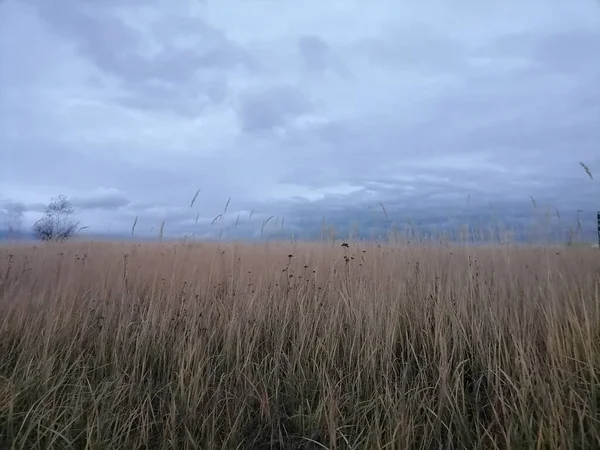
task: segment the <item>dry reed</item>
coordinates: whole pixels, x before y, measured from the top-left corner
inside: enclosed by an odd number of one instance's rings
[[[593,249],[438,246],[311,243],[217,244],[71,243],[5,247],[0,257],[0,447],[19,449],[270,449],[495,449],[600,449],[600,261]]]

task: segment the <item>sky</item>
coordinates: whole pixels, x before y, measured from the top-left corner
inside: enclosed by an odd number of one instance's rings
[[[164,220],[164,234],[206,236],[241,233],[252,236],[279,230],[301,233],[326,221],[342,228],[353,222],[369,227],[378,220],[434,223],[443,226],[493,214],[510,223],[529,219],[535,198],[535,211],[560,211],[564,220],[573,220],[578,209],[590,230],[600,204],[598,180],[589,180],[579,163],[583,161],[600,176],[600,2],[596,0],[419,0],[327,0],[0,0],[0,215],[0,227],[18,214],[25,229],[41,217],[44,205],[54,196],[64,193],[74,204],[78,219],[92,233],[130,233],[134,218],[139,235],[156,233]],[[190,199],[201,189],[193,206]]]

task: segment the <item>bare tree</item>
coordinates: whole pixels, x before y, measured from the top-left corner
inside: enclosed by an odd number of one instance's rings
[[[59,195],[58,197],[52,198],[50,202],[46,207],[44,212],[45,216],[33,225],[33,231],[38,239],[46,241],[60,241],[65,240],[73,236],[77,230],[78,226],[78,222],[73,221],[74,210],[70,201],[63,195]]]

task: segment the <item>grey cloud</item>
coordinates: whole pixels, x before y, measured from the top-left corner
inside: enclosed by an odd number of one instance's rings
[[[238,65],[250,66],[252,62],[250,56],[232,42],[220,31],[198,18],[167,16],[155,26],[164,39],[161,50],[154,56],[144,56],[143,49],[145,42],[144,33],[131,27],[114,11],[103,9],[101,15],[96,8],[100,5],[82,4],[71,4],[62,8],[44,1],[32,0],[40,14],[60,33],[76,40],[80,45],[83,52],[102,68],[112,73],[138,81],[149,79],[157,79],[167,81],[183,81],[189,78],[195,70],[210,69],[228,69]],[[191,49],[177,47],[172,38],[184,35],[189,39],[196,38],[198,46]]]
[[[458,90],[449,93],[440,103],[435,117],[449,126],[443,133],[453,139],[460,139],[459,143],[464,147],[493,152],[495,160],[519,167],[537,168],[547,174],[563,172],[565,166],[586,159],[591,165],[600,162],[598,153],[593,150],[600,139],[600,131],[596,125],[600,119],[600,103],[593,101],[600,98],[600,86],[590,79],[600,79],[600,70],[584,72],[581,76],[557,77],[549,73],[543,74],[529,73],[516,70],[500,76],[476,76],[467,78],[468,91]],[[461,130],[461,124],[471,124],[468,132]],[[457,136],[459,130],[463,136]]]
[[[156,110],[168,112],[186,117],[201,115],[206,109],[214,105],[223,103],[229,97],[229,87],[226,79],[210,79],[203,81],[197,80],[193,88],[189,88],[176,84],[156,84],[148,81],[138,90],[120,96],[120,102],[125,106],[151,112]]]
[[[0,237],[2,234],[2,228],[12,233],[21,231],[23,214],[27,209],[25,205],[19,202],[10,201],[6,201],[2,203],[0,198]]]
[[[139,237],[157,236],[164,222],[164,236],[182,236],[186,235],[200,237],[237,236],[251,236],[259,232],[263,221],[270,216],[263,212],[254,212],[250,218],[250,211],[244,210],[233,210],[223,214],[218,212],[208,217],[205,211],[200,211],[183,206],[164,204],[145,205],[132,203],[126,208],[121,208],[111,213],[109,221],[98,221],[94,211],[84,210],[78,212],[78,218],[82,224],[89,226],[90,233],[105,233],[110,230],[120,230],[121,234],[131,229],[135,220],[135,235]]]
[[[306,94],[299,89],[290,85],[277,85],[271,87],[250,92],[241,97],[238,111],[238,115],[242,128],[248,132],[258,132],[270,130],[277,127],[287,125],[289,121],[311,111],[312,105]]]
[[[317,36],[304,36],[298,40],[298,47],[303,59],[304,63],[309,70],[320,72],[326,70],[329,64],[329,57],[330,49],[327,43]]]
[[[493,231],[496,240],[502,234],[512,231],[518,239],[540,236],[540,231],[548,233],[552,238],[566,241],[569,231],[573,232],[578,229],[576,210],[563,210],[561,218],[557,218],[555,211],[550,208],[535,210],[529,200],[511,201],[498,201],[492,204],[461,206],[444,204],[410,205],[396,203],[392,201],[385,203],[386,212],[383,211],[380,204],[356,205],[348,199],[328,198],[317,202],[295,201],[293,212],[284,208],[280,211],[285,218],[284,227],[275,225],[269,229],[269,236],[292,236],[309,239],[322,236],[332,230],[338,238],[344,238],[351,234],[357,233],[360,238],[373,238],[384,237],[395,230],[405,237],[430,234],[434,236],[449,234],[458,237],[463,226],[468,225],[473,232],[473,237],[476,241],[482,233],[489,237]],[[588,211],[579,215],[582,236],[589,238],[593,236],[594,226],[592,214]]]
[[[377,235],[384,235],[393,228],[406,230],[410,228],[437,233],[444,232],[457,232],[463,225],[467,224],[477,230],[484,230],[494,227],[501,229],[512,229],[523,234],[528,227],[530,233],[545,229],[549,230],[555,238],[564,237],[569,230],[574,231],[581,225],[581,231],[588,239],[593,236],[595,229],[595,212],[588,208],[577,214],[577,203],[565,205],[557,209],[555,204],[539,202],[535,208],[529,198],[509,199],[499,196],[485,202],[476,198],[463,198],[461,203],[444,201],[444,199],[429,199],[425,202],[408,204],[398,199],[389,198],[382,200],[386,211],[384,212],[379,202],[355,202],[357,194],[360,198],[361,192],[345,198],[334,196],[314,202],[301,201],[295,202],[289,224],[301,224],[301,229],[309,233],[319,233],[323,223],[336,228],[339,235],[344,235],[354,225],[358,225],[358,229],[363,237],[369,236],[369,230]],[[292,211],[284,208],[282,214],[288,214]]]
[[[366,58],[372,63],[396,70],[418,71],[433,74],[441,74],[464,69],[468,62],[469,49],[466,44],[446,35],[442,35],[434,30],[423,25],[414,25],[391,31],[382,32],[379,37],[360,40],[355,44],[362,56]]]
[[[281,2],[282,17],[290,18],[284,25],[275,20],[257,27],[247,15],[266,6],[240,2],[238,15],[227,2],[213,2],[210,16],[193,17],[178,3],[130,0],[28,1],[37,9],[38,20],[22,1],[10,0],[0,5],[0,57],[15,63],[0,66],[0,147],[0,189],[26,208],[25,220],[34,220],[50,196],[64,193],[75,201],[79,221],[95,232],[128,232],[137,215],[139,233],[157,233],[163,219],[167,235],[226,236],[260,236],[261,222],[274,215],[264,234],[319,233],[322,217],[342,230],[355,220],[370,233],[380,233],[393,222],[415,222],[441,228],[490,221],[495,213],[506,222],[528,225],[532,214],[529,194],[535,197],[541,210],[558,208],[571,227],[576,209],[583,209],[586,229],[590,229],[598,187],[585,178],[578,164],[581,159],[595,170],[600,164],[597,148],[600,96],[597,52],[598,36],[590,28],[571,26],[547,7],[542,18],[533,7],[509,2],[520,14],[515,23],[485,4],[466,18],[446,14],[442,7],[422,6],[429,27],[412,26],[391,0],[366,7],[359,2],[342,13],[351,27],[341,26],[335,7],[312,1],[304,4]],[[234,197],[228,213],[211,225],[229,197]],[[192,194],[203,188],[193,209],[188,207]],[[390,217],[386,220],[378,204],[383,201]],[[116,191],[93,191],[99,186],[112,186]],[[562,2],[562,10],[579,7]],[[18,40],[20,45],[1,44]]]
[[[0,209],[9,214],[21,214],[29,212],[40,213],[45,210],[46,204],[38,202],[24,202],[12,199],[8,199],[3,202],[3,204],[0,200]]]
[[[573,74],[584,75],[588,69],[597,73],[600,69],[600,59],[595,56],[600,54],[600,31],[585,29],[571,29],[554,32],[531,31],[505,35],[495,39],[477,50],[477,55],[499,58],[517,58],[532,64],[536,64],[556,74]]]
[[[437,120],[422,126],[396,130],[389,124],[368,126],[364,123],[338,125],[323,135],[319,131],[311,141],[305,141],[301,147],[316,149],[314,155],[295,159],[295,167],[286,172],[286,180],[320,189],[332,184],[347,182],[365,188],[343,197],[342,210],[354,204],[373,204],[380,200],[387,203],[392,214],[409,208],[415,217],[430,218],[432,210],[444,209],[451,216],[466,214],[461,206],[471,195],[471,205],[482,211],[490,201],[500,204],[508,213],[510,203],[527,203],[530,194],[551,210],[574,211],[578,209],[588,210],[597,194],[596,186],[586,180],[578,162],[583,159],[596,168],[600,163],[600,158],[594,149],[600,137],[593,123],[593,110],[571,123],[558,110],[555,114],[545,114],[524,120],[522,115],[509,120],[502,119],[467,130],[460,130],[456,124],[445,125],[445,113]],[[477,122],[480,115],[452,108],[441,99],[435,106],[441,111],[455,111],[452,116],[463,119],[459,123]],[[321,155],[319,173],[309,161]],[[373,179],[388,186],[369,186]],[[340,155],[337,160],[327,157],[328,153]],[[516,216],[507,214],[505,219],[514,221]],[[462,149],[462,155],[449,149]],[[327,198],[327,205],[331,205],[333,198]]]
[[[224,102],[228,95],[227,75],[230,71],[240,68],[255,70],[256,65],[249,53],[226,37],[224,33],[211,26],[200,18],[179,17],[166,13],[158,23],[153,25],[152,32],[161,37],[161,46],[151,55],[147,54],[150,43],[143,32],[129,25],[119,14],[117,9],[107,8],[107,4],[96,2],[63,4],[36,0],[30,0],[35,6],[41,17],[61,35],[77,43],[82,56],[89,59],[101,70],[116,77],[126,87],[127,93],[123,94],[121,100],[126,106],[167,111],[188,116],[200,114],[207,105]],[[192,43],[186,47],[177,43],[183,39]]]
[[[534,57],[539,61],[543,61],[551,68],[559,72],[578,73],[582,70],[593,69],[600,72],[600,58],[595,58],[596,55],[600,55],[600,31],[596,30],[595,32],[575,31],[559,33],[547,36],[539,41],[534,50]]]
[[[126,206],[131,202],[128,198],[116,190],[104,190],[95,194],[84,196],[75,197],[71,199],[71,202],[74,207],[81,210],[93,209],[112,210],[118,209]]]
[[[43,191],[42,201],[47,202],[51,196],[63,194],[81,201],[84,208],[88,202],[97,203],[106,195],[113,204],[131,202],[118,209],[118,214],[126,214],[126,223],[137,215],[158,207],[184,208],[184,215],[188,214],[195,218],[196,209],[191,212],[186,208],[197,189],[202,188],[194,206],[204,214],[213,217],[221,211],[229,196],[233,197],[232,205],[246,201],[246,191],[235,183],[245,182],[235,167],[223,172],[223,158],[226,154],[220,153],[218,158],[205,158],[200,161],[191,154],[183,158],[180,164],[173,164],[174,157],[160,165],[145,165],[132,162],[123,157],[114,156],[114,148],[98,144],[80,150],[76,145],[60,145],[43,142],[15,143],[6,164],[0,164],[0,182],[22,187],[23,173],[27,174],[29,181],[23,188]],[[99,186],[111,186],[119,192],[85,194]],[[117,155],[125,155],[129,148],[125,146],[118,149]],[[157,221],[161,216],[151,211]],[[253,178],[253,174],[249,172],[248,177]],[[45,152],[38,151],[43,146]]]
[[[16,201],[8,200],[0,204],[0,208],[6,213],[9,214],[13,213],[14,214],[20,214],[28,210],[28,207],[24,203]]]

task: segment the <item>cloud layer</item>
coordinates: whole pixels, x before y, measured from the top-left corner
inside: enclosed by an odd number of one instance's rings
[[[164,219],[171,235],[215,236],[225,229],[248,235],[259,235],[266,219],[271,231],[313,232],[324,218],[344,229],[356,220],[367,228],[383,202],[389,220],[410,220],[432,224],[452,224],[496,214],[515,224],[531,216],[531,195],[544,211],[559,210],[572,219],[579,209],[586,228],[592,231],[594,211],[600,208],[598,183],[588,179],[579,165],[580,160],[600,171],[600,5],[591,0],[544,0],[492,2],[426,0],[402,4],[392,0],[321,2],[163,0],[149,3],[136,0],[5,0],[0,2],[0,210],[7,218],[18,204],[26,227],[38,219],[49,198],[61,193],[71,197],[80,221],[98,233],[127,233],[138,216],[138,233],[154,233]],[[192,209],[188,203],[198,188],[202,189]]]

